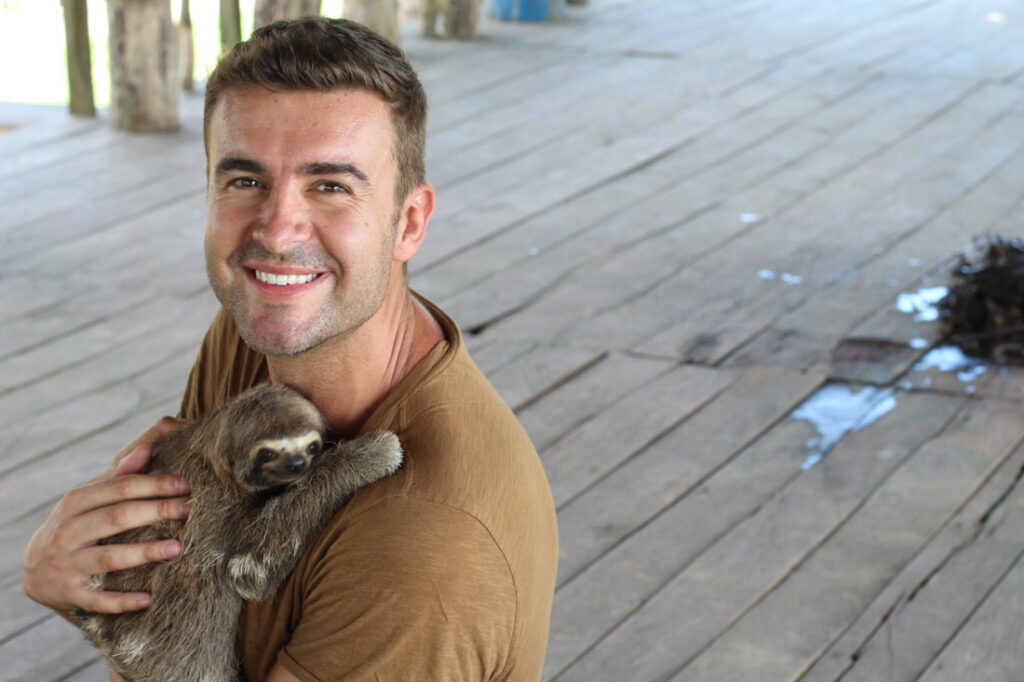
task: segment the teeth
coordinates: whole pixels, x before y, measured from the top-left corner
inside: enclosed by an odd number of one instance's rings
[[[294,274],[286,275],[281,275],[255,270],[255,276],[259,281],[277,286],[304,284],[312,281],[319,275],[316,273],[305,275],[298,275]]]

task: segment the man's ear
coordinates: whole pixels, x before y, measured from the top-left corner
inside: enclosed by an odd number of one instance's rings
[[[399,231],[395,245],[394,260],[403,263],[411,259],[418,249],[425,235],[426,228],[433,211],[435,194],[434,189],[429,183],[421,183],[408,194],[403,203],[398,226]]]

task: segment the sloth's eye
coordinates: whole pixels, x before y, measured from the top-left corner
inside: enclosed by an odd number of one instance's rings
[[[307,449],[307,454],[314,456],[320,453],[321,445],[319,442],[311,442]]]
[[[268,462],[272,461],[277,458],[277,454],[274,450],[267,448],[260,448],[257,452],[257,458],[262,462]]]

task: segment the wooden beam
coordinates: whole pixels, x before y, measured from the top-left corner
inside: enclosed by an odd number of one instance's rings
[[[362,23],[385,38],[396,44],[398,43],[398,0],[346,0],[344,7],[344,14],[345,18]]]
[[[445,36],[452,38],[466,39],[473,38],[476,34],[476,30],[479,4],[477,0],[449,0],[444,15]]]
[[[238,0],[220,0],[220,23],[221,53],[225,54],[236,44],[241,41],[241,25],[239,5]]]
[[[176,52],[176,33],[171,17],[169,0],[108,0],[111,84],[111,119],[115,128],[136,131],[167,131],[179,128],[178,101],[178,62]]]
[[[69,106],[71,114],[85,116],[95,116],[95,110],[91,70],[91,62],[87,10],[87,0],[62,0],[65,20],[67,67],[69,90]]]
[[[279,20],[297,18],[307,16],[319,16],[321,9],[321,0],[256,0],[254,18],[254,29]]]
[[[178,27],[179,73],[183,90],[190,92],[194,90],[194,44],[189,0],[182,0],[180,19]]]

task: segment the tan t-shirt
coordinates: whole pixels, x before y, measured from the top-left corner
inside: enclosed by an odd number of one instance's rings
[[[359,491],[313,543],[272,600],[248,603],[242,614],[239,640],[244,669],[251,682],[263,680],[277,661],[300,680],[537,680],[541,675],[557,566],[557,532],[552,496],[537,454],[516,418],[470,359],[455,323],[435,306],[423,300],[443,328],[447,341],[439,343],[375,410],[361,431],[393,430],[400,437],[406,455],[400,472]],[[229,315],[221,309],[208,332],[187,385],[180,415],[190,419],[268,377],[265,360],[243,344]]]

